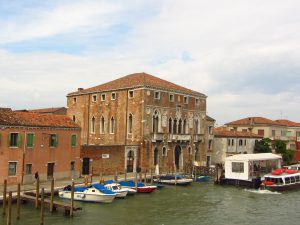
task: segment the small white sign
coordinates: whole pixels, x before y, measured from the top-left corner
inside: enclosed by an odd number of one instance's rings
[[[104,159],[109,158],[109,154],[102,154],[102,158]]]

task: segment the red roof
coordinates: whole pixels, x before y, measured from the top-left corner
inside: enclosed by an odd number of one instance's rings
[[[56,107],[54,108],[47,108],[37,109],[27,110],[28,112],[39,113],[51,113],[49,114],[54,113],[57,111],[62,110],[66,110],[66,108],[64,107]]]
[[[64,115],[42,114],[38,113],[22,112],[14,112],[10,109],[6,109],[0,108],[0,125],[17,126],[23,126],[44,127],[48,127],[69,128],[80,128],[79,126],[68,117]]]
[[[290,127],[300,127],[300,123],[295,122],[288,120],[284,120],[280,119],[282,120],[276,120],[276,122],[281,123],[279,124],[284,125]]]
[[[196,95],[203,95],[203,94],[184,87],[175,84],[170,82],[151,75],[146,73],[134,73],[106,83],[93,87],[90,88],[77,91],[78,92],[69,93],[68,96],[77,95],[96,92],[100,92],[114,90],[123,89],[127,89],[143,87],[148,87],[157,89],[170,90],[180,92],[187,94]]]
[[[263,117],[249,117],[247,118],[246,118],[238,120],[231,122],[225,124],[228,125],[245,125],[249,126],[262,125],[275,125],[282,126],[282,124],[276,121],[271,120]]]
[[[263,138],[263,135],[260,135],[249,132],[241,131],[232,131],[224,130],[223,128],[219,129],[218,128],[214,130],[214,136],[217,137],[232,137],[255,138]]]

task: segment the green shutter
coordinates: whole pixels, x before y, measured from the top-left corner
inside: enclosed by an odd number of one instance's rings
[[[76,146],[76,135],[73,134],[71,137],[71,146],[74,147]]]
[[[31,134],[27,134],[27,147],[33,147],[33,134],[29,133]]]
[[[55,147],[59,146],[58,145],[58,134],[56,134],[55,138],[56,136],[55,143]]]
[[[17,142],[17,146],[20,147],[21,147],[22,143],[22,137],[20,133],[18,133]]]

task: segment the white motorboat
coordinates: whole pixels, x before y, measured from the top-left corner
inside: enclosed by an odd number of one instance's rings
[[[128,188],[122,188],[120,184],[116,183],[108,183],[110,184],[105,184],[104,187],[108,189],[109,190],[110,190],[116,194],[116,198],[125,198],[127,196],[128,192]]]
[[[93,186],[85,186],[81,187],[74,187],[74,200],[80,201],[91,202],[110,203],[115,199],[116,195],[115,193],[103,187],[100,189]],[[64,188],[60,190],[59,191],[59,196],[60,198],[71,199],[71,185],[69,185]]]

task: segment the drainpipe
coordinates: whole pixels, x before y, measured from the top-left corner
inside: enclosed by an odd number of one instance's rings
[[[27,139],[26,135],[26,131],[24,131],[24,141],[23,145],[22,160],[22,168],[21,181],[22,186],[23,184],[24,177],[25,167],[25,159],[26,143]]]

